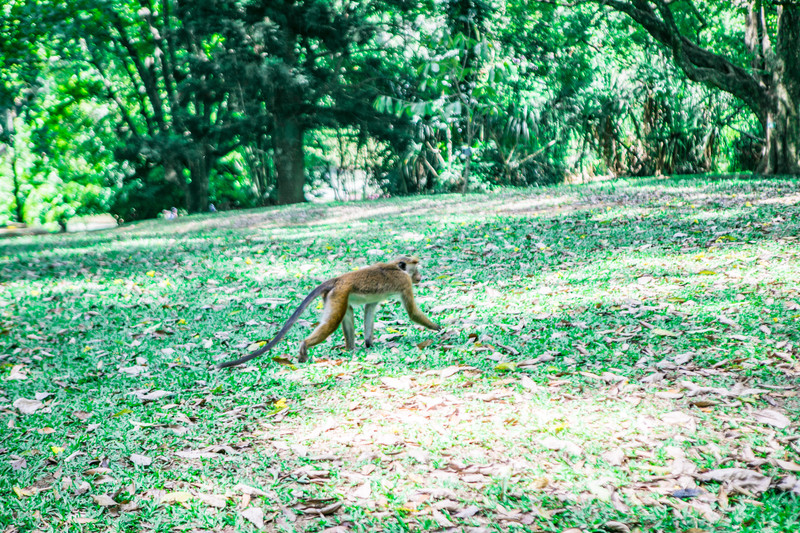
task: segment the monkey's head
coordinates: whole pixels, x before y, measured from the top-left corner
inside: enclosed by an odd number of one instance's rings
[[[412,283],[417,284],[422,280],[419,263],[419,259],[415,256],[401,256],[392,261],[397,264],[397,266],[411,277]]]

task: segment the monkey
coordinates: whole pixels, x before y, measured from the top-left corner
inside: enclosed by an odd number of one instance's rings
[[[298,362],[307,362],[308,349],[322,342],[342,324],[347,351],[355,348],[355,337],[353,305],[364,305],[364,333],[366,347],[372,347],[374,322],[378,304],[398,294],[406,311],[412,321],[434,331],[440,330],[441,326],[430,320],[416,305],[413,294],[413,285],[421,282],[419,259],[414,256],[400,256],[387,263],[378,263],[325,281],[310,292],[295,310],[272,340],[261,348],[236,360],[217,364],[218,369],[237,366],[263,354],[278,344],[304,311],[317,297],[322,296],[324,304],[322,316],[316,329],[300,343]]]

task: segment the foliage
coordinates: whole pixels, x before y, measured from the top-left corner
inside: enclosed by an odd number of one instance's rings
[[[416,1],[372,0],[365,2],[219,0],[99,1],[13,0],[0,7],[0,219],[36,221],[110,209],[127,220],[150,216],[174,203],[190,211],[206,211],[211,203],[233,207],[301,202],[308,196],[335,194],[342,198],[529,185],[610,176],[740,171],[795,172],[800,126],[796,119],[798,51],[800,6],[757,0],[740,3],[588,0],[567,3],[480,0]],[[341,176],[365,176],[352,189],[343,190]]]
[[[585,531],[795,531],[797,527],[797,447],[800,262],[795,245],[800,225],[798,180],[712,179],[688,176],[473,194],[275,208],[147,221],[100,233],[0,240],[0,421],[5,431],[0,472],[0,527],[24,529],[249,530],[263,520],[266,527],[312,531],[335,527],[367,531],[487,527],[559,533],[575,528]],[[422,257],[425,278],[415,291],[422,310],[446,326],[440,335],[409,324],[398,302],[379,309],[374,347],[343,353],[339,333],[312,350],[313,364],[290,364],[317,311],[309,310],[277,349],[247,367],[216,373],[213,363],[245,353],[257,340],[270,338],[304,295],[320,281],[370,262],[413,251]],[[725,483],[710,481],[705,472],[743,469]]]

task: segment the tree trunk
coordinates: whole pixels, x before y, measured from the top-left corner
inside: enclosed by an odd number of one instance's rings
[[[304,129],[297,119],[293,117],[276,117],[276,123],[273,133],[274,159],[276,174],[277,204],[286,204],[301,203],[305,201],[303,188],[305,183],[303,141]]]
[[[17,151],[12,147],[14,155],[11,161],[11,166],[13,182],[13,193],[15,201],[15,221],[21,224],[25,221],[23,217],[25,200],[21,191],[21,185],[17,169],[17,159],[18,161]]]
[[[800,6],[788,6],[778,7],[778,24],[770,91],[765,111],[759,117],[765,132],[765,153],[758,172],[765,174],[800,174]]]
[[[209,205],[209,175],[211,166],[212,156],[200,153],[189,161],[188,166],[190,171],[191,181],[188,185],[187,196],[186,202],[188,211],[192,213],[207,212]]]

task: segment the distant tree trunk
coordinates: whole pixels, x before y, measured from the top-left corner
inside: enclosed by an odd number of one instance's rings
[[[206,212],[209,205],[209,177],[213,156],[201,153],[188,162],[191,180],[188,185],[186,202],[188,211],[191,213]]]
[[[304,129],[299,121],[293,117],[276,117],[275,125],[273,133],[274,159],[276,174],[277,204],[286,204],[301,203],[305,201],[303,188],[305,183],[303,141]]]
[[[23,214],[24,216],[24,210],[25,200],[22,195],[21,190],[21,185],[17,169],[17,162],[18,158],[16,150],[12,149],[14,153],[11,161],[11,165],[13,181],[13,193],[15,200],[15,221],[22,224],[24,221]]]

